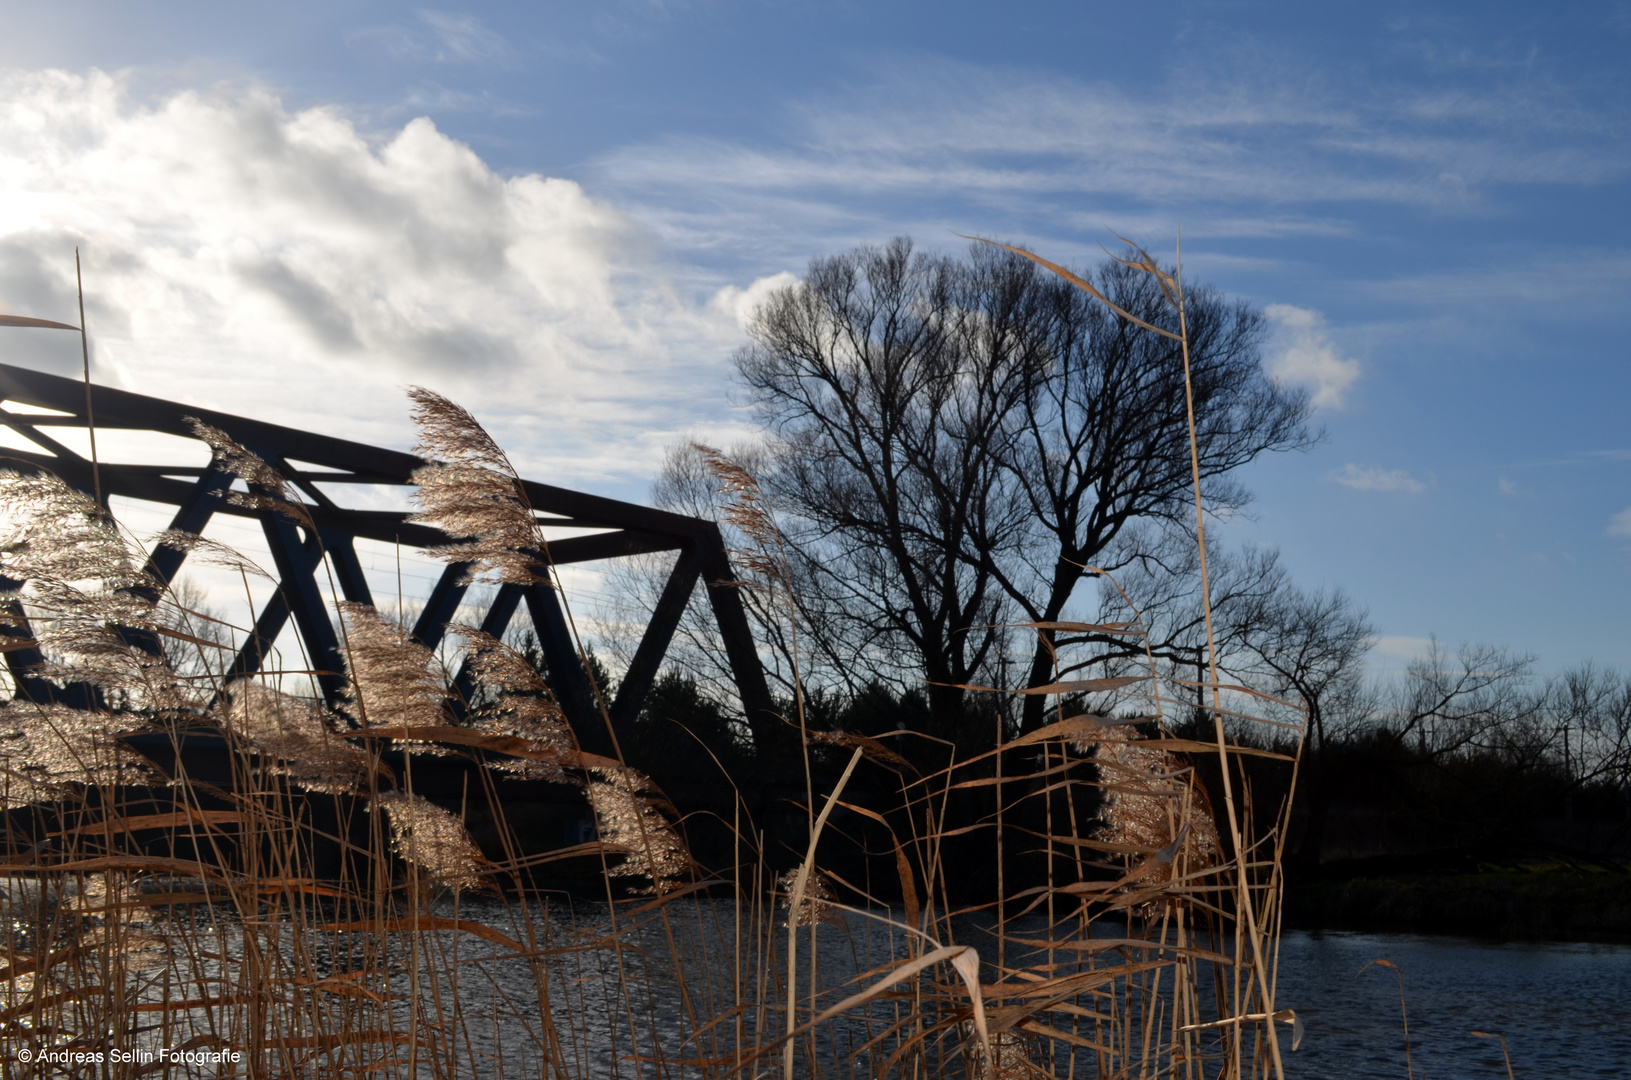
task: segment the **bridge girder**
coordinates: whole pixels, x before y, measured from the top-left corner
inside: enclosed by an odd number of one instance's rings
[[[292,617],[325,697],[333,703],[345,692],[341,648],[316,575],[325,553],[345,600],[373,603],[354,542],[360,538],[429,550],[456,539],[401,512],[342,508],[318,484],[413,485],[412,473],[426,463],[414,455],[93,384],[88,395],[97,430],[133,430],[195,439],[189,417],[221,430],[274,466],[306,497],[315,532],[272,511],[242,506],[223,497],[233,478],[216,467],[99,463],[101,497],[129,497],[174,507],[171,528],[200,534],[216,513],[259,519],[276,566],[279,586],[257,616],[255,632],[233,660],[236,677],[256,674],[278,634]],[[715,523],[534,481],[522,481],[526,496],[545,526],[598,530],[548,543],[549,560],[557,566],[606,560],[659,551],[677,551],[676,563],[608,712],[621,735],[638,715],[698,580],[702,581],[748,720],[757,740],[774,718],[772,701],[723,541]],[[0,400],[52,412],[42,416],[0,406],[0,421],[41,451],[7,449],[0,464],[48,471],[90,496],[96,485],[91,461],[50,436],[52,428],[86,428],[87,388],[78,381],[0,363]],[[553,686],[568,717],[581,734],[600,729],[597,707],[557,592],[546,586],[502,585],[481,629],[500,637],[523,601],[531,616]],[[4,654],[19,695],[85,706],[96,699],[90,687],[56,687],[32,672],[42,660],[37,650],[13,647]],[[438,580],[412,633],[434,649],[466,589],[458,582],[469,566],[451,563]],[[186,551],[160,545],[146,567],[159,582],[171,583],[186,559]],[[29,638],[25,611],[13,601],[9,627],[0,624],[0,634]]]

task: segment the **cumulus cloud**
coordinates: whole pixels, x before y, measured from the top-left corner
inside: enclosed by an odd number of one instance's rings
[[[1359,378],[1360,367],[1357,361],[1343,357],[1329,337],[1324,317],[1320,312],[1285,304],[1269,304],[1263,313],[1277,329],[1266,364],[1267,371],[1275,381],[1309,388],[1314,408],[1342,408],[1348,388]]]
[[[718,312],[731,317],[744,332],[749,326],[754,311],[771,293],[797,283],[799,279],[792,273],[784,271],[773,275],[758,278],[745,289],[734,286],[725,286],[716,293],[709,304]]]
[[[1621,538],[1631,539],[1631,507],[1612,516],[1607,530],[1609,535]]]
[[[425,118],[384,133],[366,132],[334,109],[288,110],[274,94],[255,87],[178,93],[154,104],[137,101],[119,76],[48,71],[14,74],[0,81],[0,309],[76,323],[72,251],[82,247],[95,377],[132,390],[399,446],[409,441],[402,384],[424,382],[472,406],[529,466],[566,478],[648,476],[666,442],[726,414],[724,358],[739,334],[735,309],[679,295],[641,224],[567,180],[528,175],[505,178]],[[72,374],[78,370],[77,345],[43,331],[12,331],[0,359]]]
[[[1330,474],[1328,478],[1338,483],[1358,490],[1377,491],[1403,491],[1412,494],[1419,494],[1427,490],[1431,483],[1431,478],[1426,481],[1419,480],[1404,470],[1386,470],[1372,466],[1362,466],[1349,462],[1342,471]]]

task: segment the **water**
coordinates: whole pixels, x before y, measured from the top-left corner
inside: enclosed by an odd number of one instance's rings
[[[1524,1080],[1553,1077],[1631,1079],[1631,945],[1497,942],[1477,939],[1399,934],[1288,931],[1282,938],[1277,1006],[1295,1008],[1306,1030],[1300,1049],[1289,1052],[1289,1038],[1282,1039],[1287,1076],[1295,1080],[1348,1080],[1355,1077],[1405,1077],[1406,1062],[1397,973],[1383,966],[1360,970],[1373,960],[1389,960],[1402,971],[1410,1028],[1410,1064],[1417,1079],[1505,1077],[1500,1041],[1472,1037],[1472,1029],[1505,1035],[1515,1075]],[[883,958],[891,943],[874,940],[872,960],[856,954],[857,934],[822,928],[822,972],[837,982]],[[618,1072],[600,1039],[594,1049],[579,1044],[577,1058],[599,1076]],[[675,1033],[684,1025],[659,1002],[647,1019]],[[577,1016],[582,1034],[607,1032],[607,1016]],[[850,1068],[827,1059],[819,1069],[825,1075],[850,1075]],[[959,939],[989,951],[972,926]],[[583,958],[578,980],[605,965]],[[665,950],[653,946],[641,959],[651,962]],[[578,1001],[586,1004],[596,996],[580,993]]]
[[[728,1009],[735,979],[750,987],[779,965],[786,939],[779,934],[770,957],[750,953],[739,970],[730,902],[679,900],[670,919],[619,917],[621,950],[606,947],[612,929],[604,905],[518,909],[491,900],[466,900],[457,915],[521,940],[535,938],[547,954],[530,963],[506,946],[450,929],[417,935],[416,955],[394,934],[385,969],[392,1000],[352,1020],[408,1030],[405,1006],[418,982],[418,999],[438,1015],[449,1005],[458,1022],[441,1036],[457,1061],[457,1075],[479,1077],[542,1075],[547,1057],[561,1062],[569,1076],[681,1077],[695,1074],[674,1062],[779,1034],[781,1020],[753,1011],[699,1041],[687,1035]],[[1515,1077],[1631,1078],[1631,945],[1502,942],[1425,935],[1289,931],[1282,937],[1276,1006],[1296,1009],[1305,1031],[1300,1050],[1282,1038],[1286,1073],[1293,1080],[1404,1077],[1407,1065],[1398,976],[1393,968],[1369,966],[1380,959],[1398,966],[1403,978],[1410,1036],[1410,1067],[1417,1078],[1497,1078],[1507,1075],[1499,1041],[1473,1038],[1473,1029],[1507,1037]],[[853,976],[904,958],[903,943],[886,925],[852,917],[846,926],[819,928],[820,983],[840,997],[873,980]],[[881,1000],[828,1026],[813,1061],[800,1056],[798,1074],[828,1077],[870,1076],[881,1060],[851,1059],[893,1007]],[[325,934],[308,942],[313,976],[358,969],[367,959],[349,951],[361,945]],[[235,958],[241,952],[240,931],[223,912],[178,908],[171,929],[191,920],[222,923],[207,928],[205,939],[220,934],[219,953]],[[957,938],[991,958],[994,942],[974,920],[958,919]],[[190,1012],[172,1016],[174,1029],[214,1030],[213,1020]],[[149,975],[143,1000],[160,1001],[173,983]],[[658,1046],[671,1066],[660,1070],[638,1060]],[[1013,924],[1015,936],[1046,937],[1045,928]],[[207,961],[210,982],[236,962]],[[439,1075],[425,1063],[394,1075]],[[325,1008],[349,1008],[352,998],[324,998]],[[1076,1077],[1094,1073],[1091,1056],[1079,1060]],[[1096,936],[1120,936],[1119,927],[1099,926]],[[435,915],[449,919],[456,911],[439,903]],[[808,951],[801,946],[801,972],[808,972]]]
[[[1474,1038],[1473,1029],[1505,1035],[1516,1078],[1631,1078],[1631,945],[1498,942],[1478,939],[1398,934],[1288,931],[1282,938],[1277,1006],[1295,1008],[1306,1032],[1295,1053],[1283,1038],[1285,1070],[1290,1080],[1349,1080],[1356,1077],[1405,1077],[1406,1065],[1398,976],[1393,969],[1366,964],[1387,959],[1402,971],[1414,1077],[1435,1080],[1506,1076],[1499,1040]],[[608,953],[567,953],[551,975],[574,989],[563,1003],[574,1018],[562,1033],[565,1058],[587,1076],[646,1075],[627,1065],[629,1022],[615,1002],[615,962]],[[637,1005],[636,1040],[646,1042],[655,1028],[676,1050],[684,1023],[665,944],[648,931],[638,949],[624,954],[625,971],[653,993]],[[526,999],[536,984],[522,965],[510,963],[494,969],[516,1011],[493,1007],[489,987],[477,992],[470,1016],[485,1015],[492,1026],[473,1040],[483,1052],[508,1043],[512,1065],[538,1063],[525,1031],[537,1029],[537,1007]],[[823,981],[840,982],[884,959],[896,943],[853,925],[849,931],[821,928]],[[717,948],[728,935],[729,914],[721,905],[702,920],[678,918],[671,928],[680,935],[687,968],[729,965]],[[823,1053],[818,1072],[832,1076],[866,1075],[866,1062],[841,1062]],[[850,1017],[831,1037],[840,1044],[862,1044],[860,1017]],[[710,973],[687,970],[690,985],[727,982],[722,967]],[[978,930],[968,925],[958,937],[989,951]],[[574,921],[580,931],[597,920],[592,911],[579,910]],[[626,1036],[610,1042],[613,1024]]]
[[[1286,1056],[1287,1076],[1296,1080],[1347,1080],[1354,1077],[1405,1077],[1406,1065],[1398,979],[1392,969],[1374,967],[1358,974],[1370,960],[1389,959],[1402,970],[1409,1021],[1411,1062],[1416,1076],[1437,1080],[1507,1076],[1499,1042],[1471,1037],[1471,1029],[1503,1034],[1510,1050],[1514,1075],[1522,1080],[1557,1077],[1631,1078],[1631,945],[1510,943],[1464,938],[1396,934],[1289,931],[1283,936],[1278,1006],[1295,1008],[1307,1029],[1301,1049]]]

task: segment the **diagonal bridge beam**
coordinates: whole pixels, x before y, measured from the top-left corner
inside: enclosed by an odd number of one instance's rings
[[[235,657],[233,671],[242,676],[262,670],[275,639],[291,619],[324,696],[334,703],[345,693],[341,647],[319,573],[331,574],[340,594],[352,602],[371,603],[371,593],[354,543],[360,539],[430,550],[455,539],[398,511],[352,509],[339,504],[323,489],[329,485],[413,486],[412,473],[426,463],[414,455],[106,387],[25,369],[0,363],[0,423],[38,449],[7,450],[3,466],[49,471],[89,495],[95,486],[91,463],[53,435],[61,430],[88,427],[87,405],[98,430],[148,431],[193,439],[190,417],[220,429],[279,468],[304,496],[315,532],[267,510],[241,506],[224,498],[232,478],[210,466],[176,466],[115,461],[99,462],[101,494],[156,502],[173,508],[171,528],[200,533],[217,513],[259,520],[275,564],[279,585],[257,616],[255,632]],[[677,561],[615,699],[604,703],[619,735],[630,729],[660,668],[680,618],[699,581],[705,590],[751,730],[759,742],[774,720],[774,707],[741,599],[729,584],[736,579],[715,523],[552,485],[523,480],[523,488],[542,525],[593,531],[549,543],[549,561],[557,567],[673,550]],[[488,613],[488,632],[500,637],[524,602],[537,631],[552,685],[580,735],[600,731],[599,708],[555,589],[504,586]],[[5,658],[20,696],[86,704],[95,699],[88,687],[57,687],[32,672],[40,657],[24,646],[27,611],[0,612],[0,635],[19,639],[6,644]],[[458,582],[469,566],[451,565],[445,568],[412,632],[423,644],[435,648],[466,591]],[[185,564],[186,552],[160,545],[147,563],[154,579],[167,586]]]

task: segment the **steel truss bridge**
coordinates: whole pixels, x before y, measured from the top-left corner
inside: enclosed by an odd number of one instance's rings
[[[47,471],[90,496],[99,484],[104,507],[112,495],[173,507],[170,528],[200,534],[215,514],[258,519],[274,562],[279,585],[257,616],[253,632],[233,659],[230,678],[249,677],[260,671],[278,637],[292,618],[323,694],[332,705],[345,694],[342,646],[316,576],[326,556],[344,600],[374,603],[355,544],[359,538],[429,550],[456,539],[401,512],[351,509],[338,505],[319,485],[346,484],[412,487],[412,472],[426,463],[417,456],[7,365],[0,365],[0,422],[38,450],[0,450],[0,466]],[[541,525],[598,531],[549,542],[548,557],[557,567],[675,550],[676,562],[609,708],[614,728],[624,733],[637,717],[699,579],[707,596],[749,724],[761,742],[766,725],[774,722],[772,701],[719,529],[711,522],[528,480],[522,484]],[[267,461],[304,495],[315,532],[273,511],[240,506],[225,497],[234,477],[213,464],[193,467],[100,462],[94,475],[92,462],[52,436],[58,428],[89,428],[93,416],[95,429],[152,432],[195,439],[188,417],[216,427]],[[597,743],[603,724],[558,594],[546,585],[501,585],[480,628],[500,638],[523,602],[535,627],[551,685],[579,735]],[[20,698],[87,706],[97,699],[94,687],[60,686],[36,674],[42,660],[19,600],[4,605],[5,659]],[[434,650],[468,588],[460,583],[470,564],[454,562],[441,573],[411,633]],[[187,553],[161,544],[146,564],[154,579],[168,586],[182,567]],[[468,690],[468,674],[461,670],[455,685]],[[15,589],[22,583],[0,578],[0,586]]]

